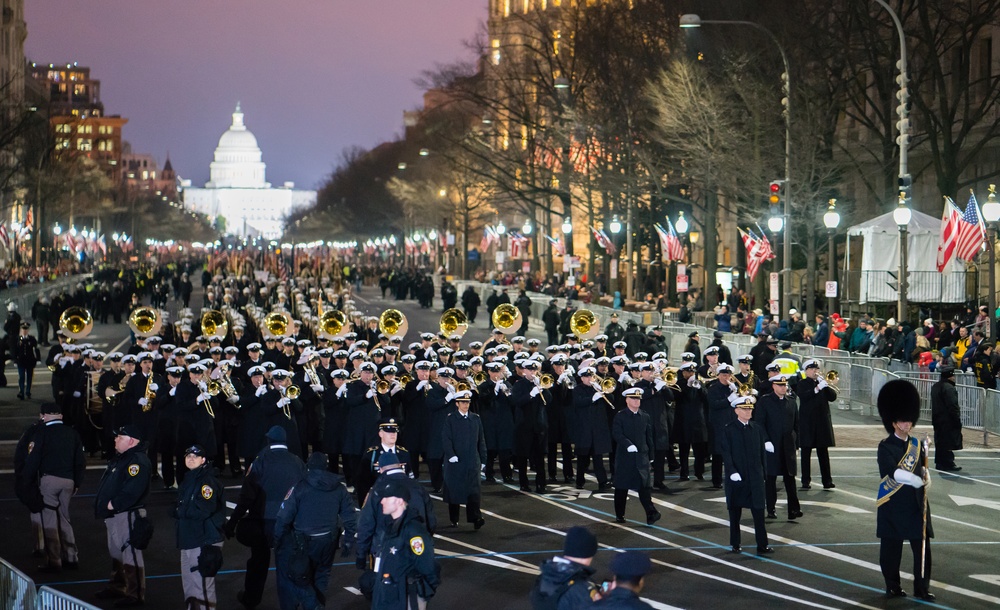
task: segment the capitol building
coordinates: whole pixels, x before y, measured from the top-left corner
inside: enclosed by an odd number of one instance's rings
[[[294,183],[286,182],[282,187],[274,188],[265,179],[266,164],[262,161],[262,152],[253,133],[245,127],[243,111],[237,103],[230,127],[220,138],[210,168],[210,179],[203,188],[190,187],[190,181],[181,181],[183,202],[187,208],[224,222],[226,233],[246,237],[258,236],[275,239],[282,235],[284,220],[292,211],[312,206],[316,200],[316,191],[294,189]]]

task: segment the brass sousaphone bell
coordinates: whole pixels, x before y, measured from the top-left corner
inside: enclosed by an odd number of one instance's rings
[[[162,317],[156,309],[148,307],[137,307],[130,313],[127,323],[134,334],[138,337],[149,337],[157,334],[162,326]]]
[[[404,314],[400,311],[396,309],[387,309],[380,314],[378,322],[378,327],[381,332],[390,338],[397,336],[401,338],[404,337],[408,329],[408,323]]]
[[[330,339],[335,336],[339,335],[347,322],[347,317],[342,311],[336,310],[331,310],[323,313],[319,318],[318,323],[318,337],[323,338]]]
[[[524,321],[519,310],[513,305],[508,303],[504,303],[499,305],[494,309],[491,320],[494,327],[502,331],[506,335],[515,335],[522,326]]]
[[[464,336],[468,329],[469,324],[468,319],[464,312],[455,308],[445,310],[441,317],[439,326],[442,333],[447,337],[454,335]]]
[[[272,336],[282,337],[286,334],[291,323],[291,317],[285,312],[278,311],[268,314],[264,319],[264,326]]]
[[[598,318],[592,311],[585,309],[581,309],[574,312],[570,319],[570,328],[572,333],[577,336],[578,340],[582,341],[591,339],[601,332]]]
[[[61,315],[59,319],[59,327],[67,337],[74,339],[81,339],[89,335],[93,328],[94,322],[90,311],[85,308],[77,306],[73,306],[66,309]]]
[[[208,337],[212,337],[225,338],[229,330],[229,323],[228,319],[224,313],[218,310],[212,310],[204,311],[201,321],[201,326],[202,334]]]

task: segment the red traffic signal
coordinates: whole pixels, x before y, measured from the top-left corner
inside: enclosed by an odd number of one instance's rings
[[[769,186],[770,193],[769,200],[770,205],[776,205],[781,201],[780,193],[782,185],[782,181],[772,181]]]

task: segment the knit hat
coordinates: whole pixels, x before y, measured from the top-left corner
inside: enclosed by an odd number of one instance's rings
[[[598,547],[598,542],[596,536],[586,528],[581,526],[574,526],[568,530],[565,541],[564,550],[564,555],[569,557],[584,558],[588,558],[592,557],[596,554]]]

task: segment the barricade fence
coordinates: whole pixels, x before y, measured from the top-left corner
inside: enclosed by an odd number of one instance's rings
[[[100,610],[99,607],[81,601],[65,593],[43,586],[37,591],[36,606],[36,610]]]
[[[921,396],[921,419],[926,422],[931,422],[930,388],[939,378],[938,374],[923,370],[915,364],[794,342],[790,351],[803,360],[813,358],[820,360],[822,371],[836,370],[839,375],[837,409],[857,411],[863,415],[877,417],[877,395],[890,379],[903,378],[915,383]],[[647,311],[635,312],[616,310],[605,306],[574,301],[576,307],[589,309],[597,316],[602,328],[608,324],[612,313],[617,313],[621,326],[626,327],[631,321],[640,327],[659,324],[667,338],[668,356],[672,363],[678,363],[691,331],[697,331],[701,337],[701,351],[710,343],[715,329],[709,326],[714,320],[711,313],[696,312],[693,319],[703,324],[681,323],[667,314]],[[988,434],[1000,434],[1000,391],[987,391],[977,386],[973,374],[956,370],[956,382],[964,427],[984,430],[984,444],[988,444]],[[460,295],[469,284],[478,292],[484,308],[487,298],[495,291],[507,290],[512,303],[520,293],[516,286],[496,286],[479,282],[457,281],[455,285]],[[750,351],[759,341],[753,334],[724,333],[723,342],[729,347],[734,359]],[[532,300],[531,311],[532,325],[538,325],[553,296],[528,291],[527,296]],[[565,308],[566,298],[555,298],[559,311]]]
[[[36,601],[35,586],[34,582],[27,576],[5,560],[0,559],[0,607],[12,610],[34,610]]]
[[[16,304],[19,314],[25,319],[29,319],[32,306],[43,293],[47,295],[54,291],[58,292],[72,287],[81,282],[85,284],[92,274],[80,274],[69,276],[63,276],[53,280],[6,290],[0,292],[0,298],[4,303],[9,302]]]

